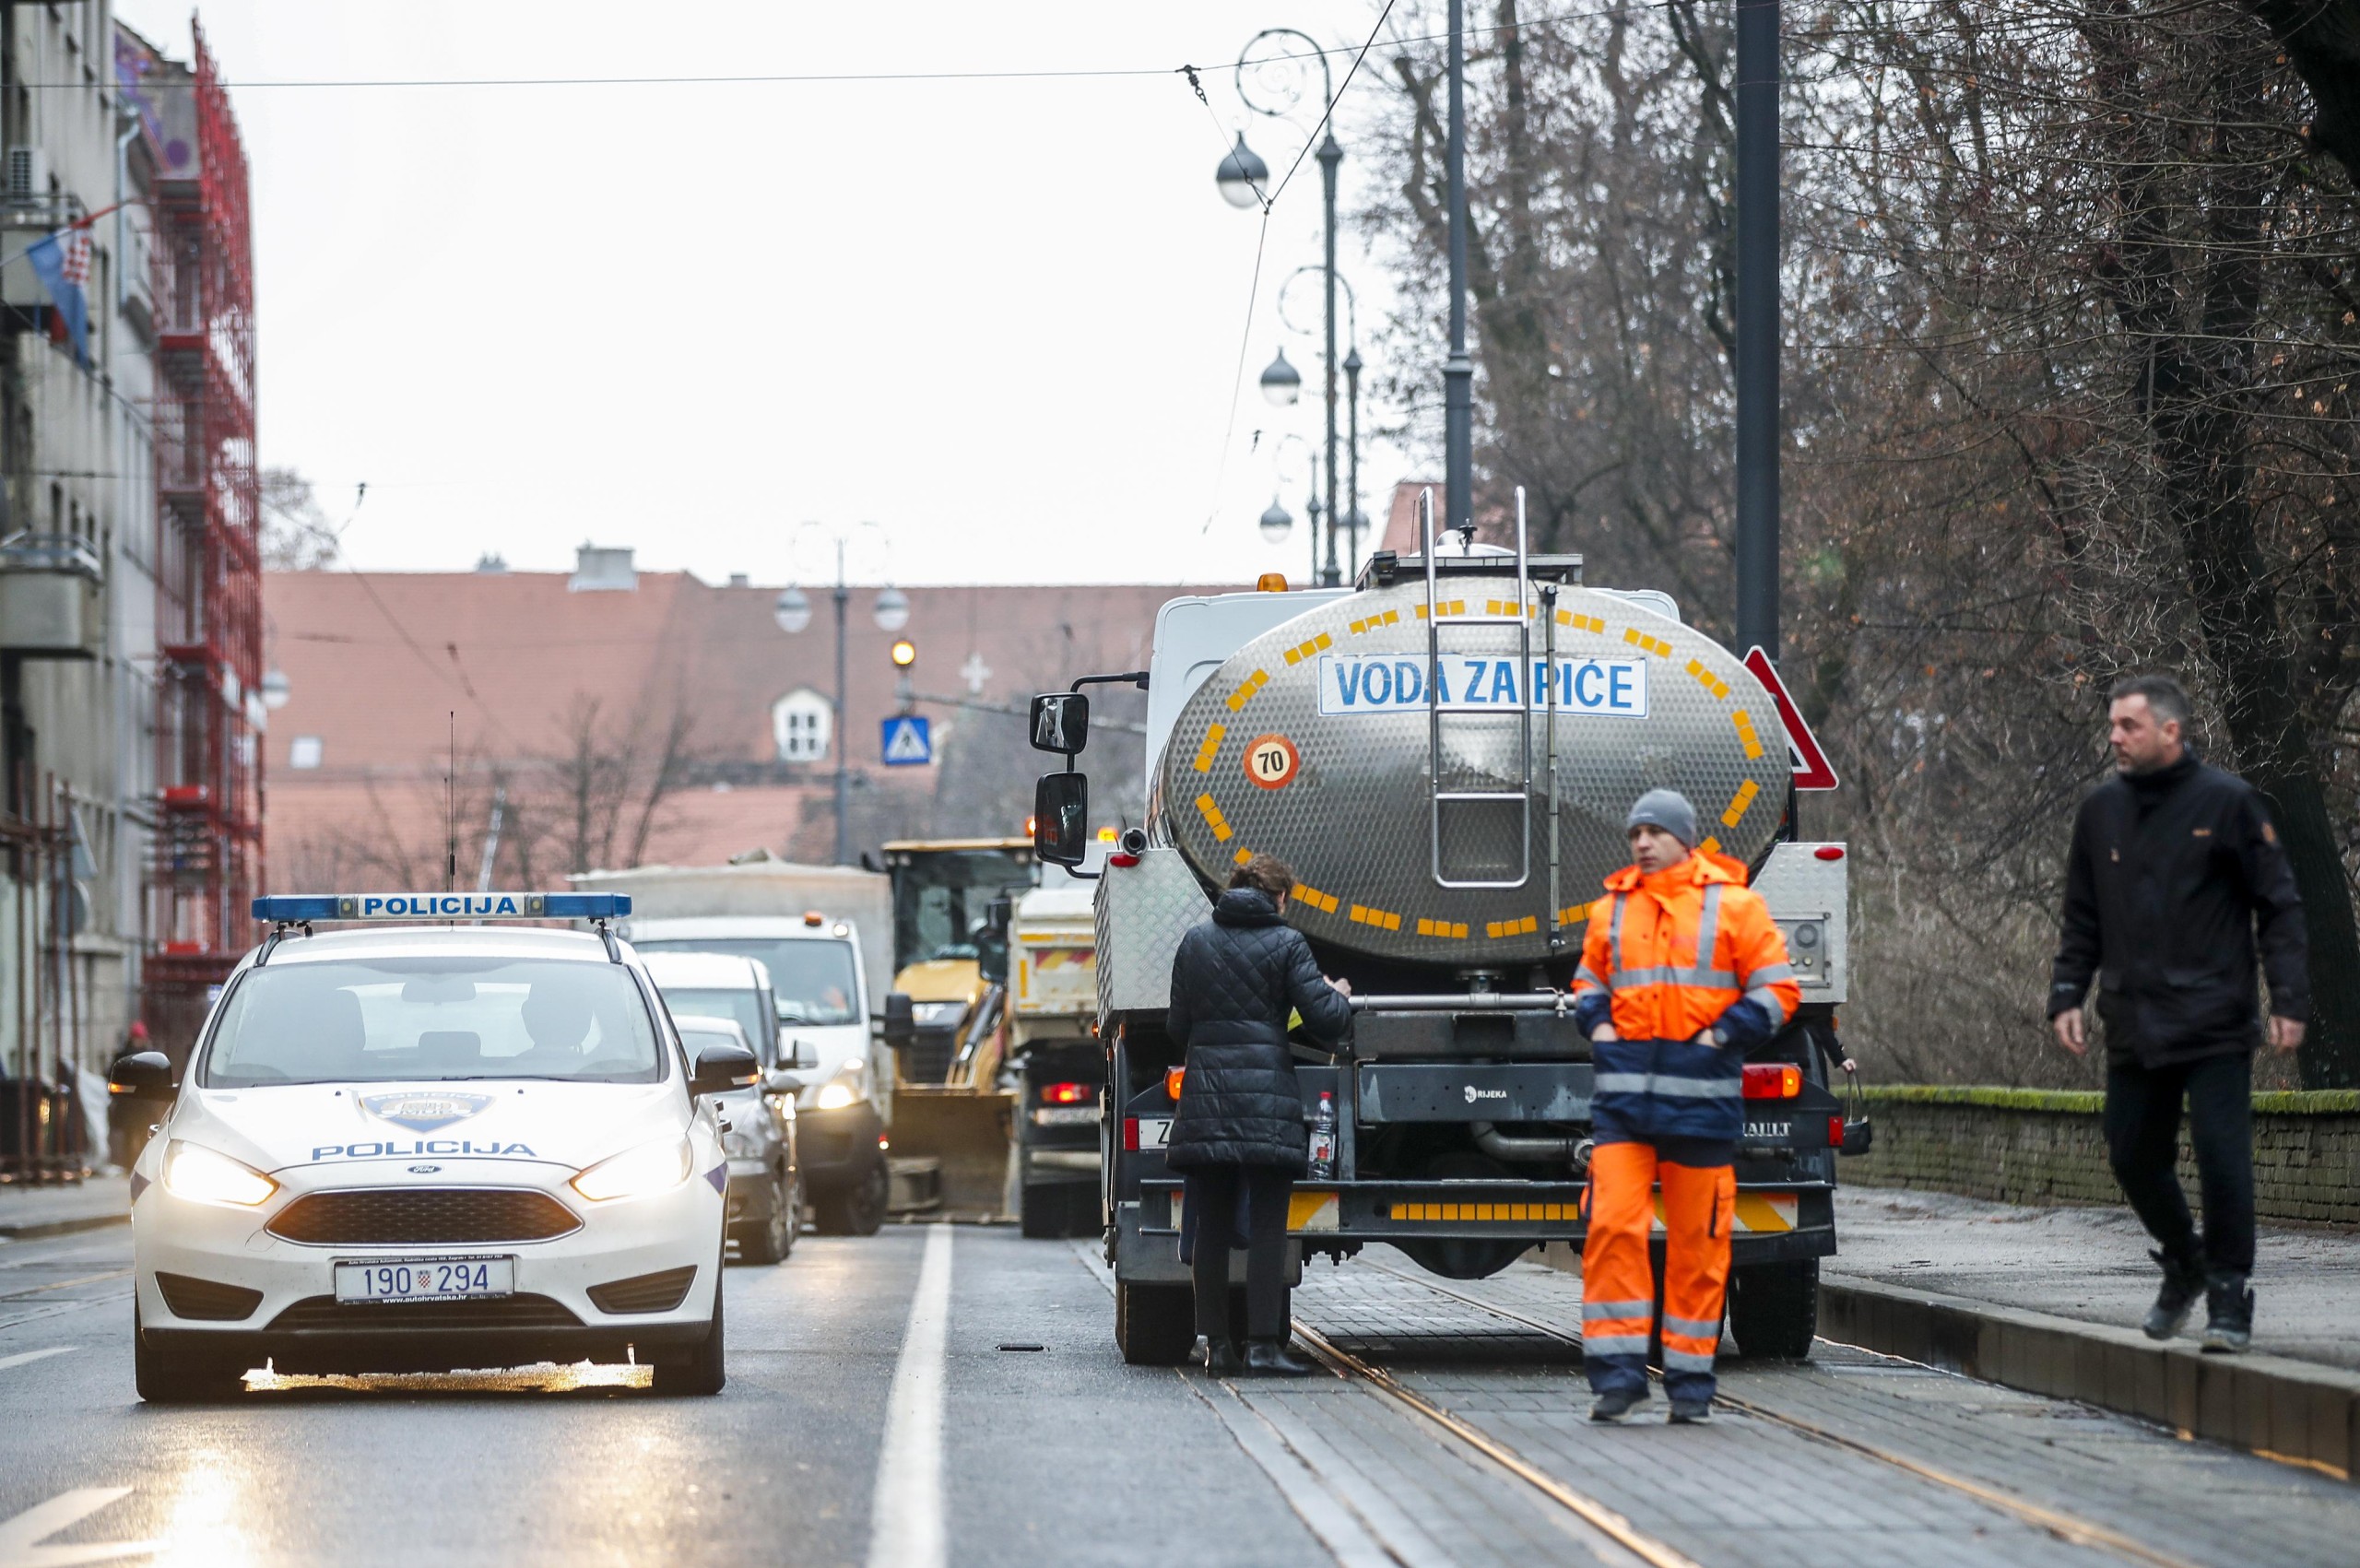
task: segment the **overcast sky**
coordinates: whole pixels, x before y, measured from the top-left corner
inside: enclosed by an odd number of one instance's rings
[[[1237,128],[1280,171],[1309,130],[1249,113],[1227,67],[1259,28],[1292,24],[1335,46],[1363,40],[1382,0],[1197,5],[726,4],[666,10],[639,4],[214,0],[202,16],[246,136],[254,183],[263,459],[310,474],[334,519],[369,485],[346,544],[366,570],[463,570],[491,549],[520,570],[567,569],[580,542],[635,546],[642,566],[773,583],[814,575],[815,551],[790,542],[798,521],[883,524],[891,557],[855,560],[855,576],[915,583],[1237,579],[1304,568],[1304,447],[1283,450],[1294,536],[1274,548],[1257,536],[1281,431],[1318,437],[1317,336],[1287,335],[1274,310],[1275,285],[1318,254],[1318,170],[1308,160],[1273,216],[1233,429],[1229,421],[1256,251],[1257,218],[1222,203],[1210,176]],[[790,84],[369,88],[262,84],[356,79],[1110,69],[1156,73],[1098,77]],[[188,49],[185,0],[117,0],[118,14],[177,55]],[[1254,383],[1282,341],[1306,383],[1296,408],[1271,410]],[[1398,450],[1364,446],[1363,505],[1375,515],[1408,461]],[[1362,290],[1364,346],[1383,308],[1383,286],[1348,232],[1339,270]],[[1383,90],[1366,78],[1347,99],[1345,205],[1374,174],[1351,154],[1350,105]],[[1170,66],[1206,65],[1210,114]],[[1289,298],[1300,324],[1317,327],[1316,278]]]

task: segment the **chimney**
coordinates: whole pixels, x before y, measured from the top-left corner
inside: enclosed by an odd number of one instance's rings
[[[727,586],[734,589],[743,589],[750,586],[749,575],[742,572],[735,572],[728,574]]]
[[[617,548],[596,547],[586,542],[578,548],[576,571],[568,583],[569,592],[636,591],[636,576],[632,562],[633,550],[631,547]]]

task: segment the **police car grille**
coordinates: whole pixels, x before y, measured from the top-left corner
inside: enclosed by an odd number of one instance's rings
[[[272,1332],[319,1331],[364,1332],[381,1329],[450,1329],[579,1327],[581,1319],[559,1302],[542,1295],[521,1294],[501,1298],[409,1303],[340,1303],[328,1295],[303,1299],[283,1311],[268,1325]]]
[[[302,1244],[351,1245],[525,1242],[552,1239],[579,1228],[581,1220],[560,1202],[539,1191],[513,1188],[380,1188],[315,1193],[300,1197],[271,1221],[268,1231],[283,1239]]]

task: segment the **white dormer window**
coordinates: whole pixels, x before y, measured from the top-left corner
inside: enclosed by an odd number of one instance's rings
[[[829,751],[832,725],[832,704],[826,697],[806,687],[775,701],[771,711],[775,753],[780,761],[807,762],[822,760]]]
[[[313,770],[321,767],[324,756],[323,737],[316,736],[297,736],[291,738],[289,756],[289,765],[291,770]]]

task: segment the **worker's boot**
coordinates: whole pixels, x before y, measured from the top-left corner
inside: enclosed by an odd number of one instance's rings
[[[1630,1414],[1634,1409],[1646,1402],[1647,1396],[1645,1390],[1618,1389],[1599,1393],[1594,1397],[1589,1419],[1595,1422],[1619,1422]]]
[[[2185,1326],[2198,1298],[2206,1289],[2206,1273],[2200,1258],[2175,1258],[2164,1251],[2155,1249],[2149,1255],[2163,1269],[2164,1279],[2154,1304],[2142,1322],[2142,1330],[2152,1340],[2170,1340]]]
[[[1700,1424],[1709,1421],[1711,1410],[1711,1400],[1706,1397],[1674,1397],[1670,1402],[1669,1420],[1670,1424]]]
[[[2211,1275],[2207,1286],[2208,1323],[2202,1344],[2203,1351],[2217,1353],[2239,1353],[2250,1347],[2254,1296],[2243,1273],[2216,1272]]]
[[[1307,1376],[1318,1371],[1316,1364],[1292,1354],[1286,1340],[1280,1338],[1254,1338],[1248,1341],[1245,1355],[1245,1369],[1249,1375],[1267,1376]]]
[[[1241,1374],[1245,1363],[1236,1344],[1225,1335],[1206,1337],[1202,1360],[1207,1373],[1215,1377],[1233,1377]]]

